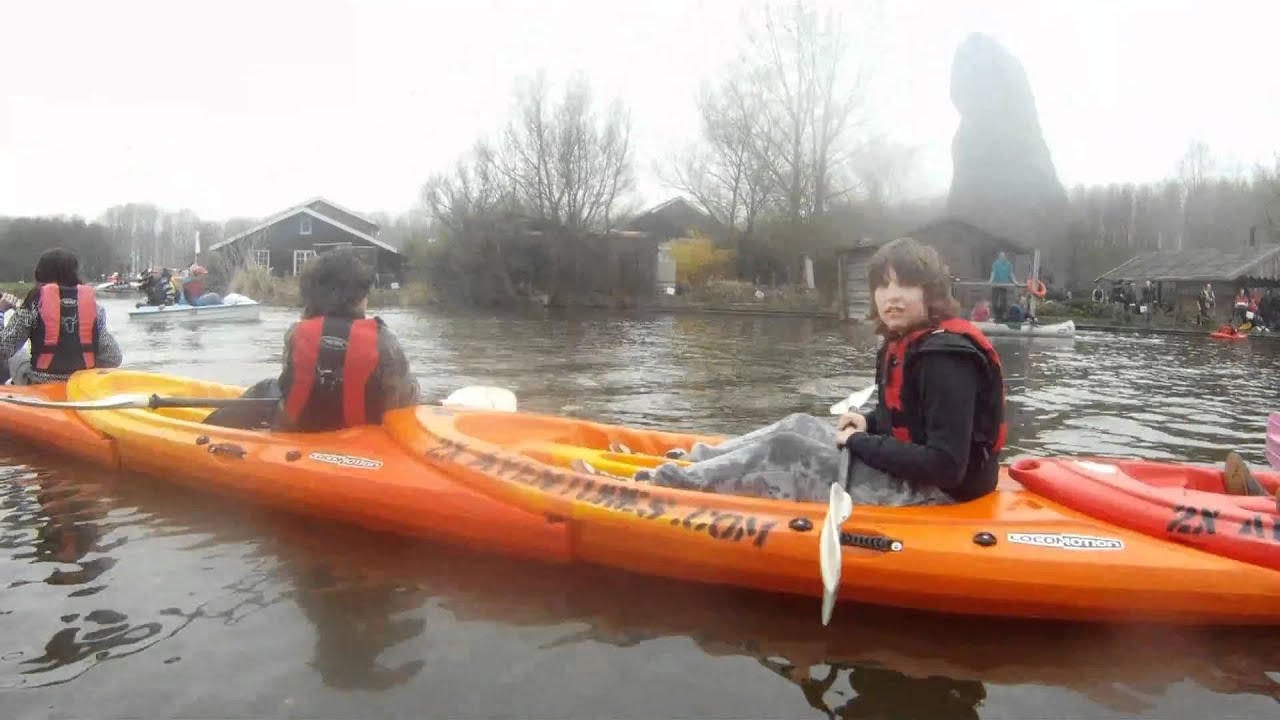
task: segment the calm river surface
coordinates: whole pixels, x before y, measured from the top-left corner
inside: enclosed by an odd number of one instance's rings
[[[991,621],[842,606],[828,629],[820,626],[818,602],[667,582],[590,569],[545,567],[268,511],[180,489],[160,479],[103,471],[0,438],[0,717],[479,717],[777,718],[1276,717],[1280,712],[1280,631],[1231,631]],[[402,340],[429,399],[471,382],[511,387],[524,408],[624,423],[719,433],[740,433],[795,411],[816,412],[873,378],[874,339],[824,321],[730,316],[430,316],[392,309],[381,313]],[[1009,377],[1011,455],[1085,453],[1218,463],[1231,447],[1260,464],[1266,413],[1280,407],[1280,342],[1220,344],[1201,338],[1084,333],[1073,341],[996,341]],[[243,384],[277,373],[289,312],[269,309],[259,325],[146,326],[127,320],[128,302],[111,300],[108,322],[125,349],[126,366]]]

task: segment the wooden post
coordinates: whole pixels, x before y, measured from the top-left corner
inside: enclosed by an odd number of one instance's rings
[[[845,256],[843,252],[837,252],[836,256],[837,268],[837,301],[839,305],[838,310],[838,318],[842,321],[848,320],[848,291],[845,276]]]
[[[1036,249],[1033,255],[1033,264],[1030,278],[1039,281],[1040,267],[1040,251]],[[1028,314],[1031,318],[1035,316],[1035,310],[1036,298],[1031,289],[1034,285],[1028,288],[1029,292],[1029,297]]]

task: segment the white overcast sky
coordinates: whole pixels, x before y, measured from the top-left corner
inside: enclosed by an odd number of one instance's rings
[[[168,209],[191,208],[206,219],[266,215],[317,194],[365,211],[403,212],[413,204],[426,177],[451,165],[481,133],[495,133],[505,119],[515,78],[544,68],[553,81],[584,71],[599,102],[620,96],[633,110],[640,194],[649,203],[671,195],[652,173],[652,165],[697,137],[694,98],[702,81],[715,78],[741,45],[741,13],[759,3],[706,0],[611,0],[400,2],[350,0],[184,2],[0,0],[0,214],[78,214],[94,218],[111,204],[148,200]],[[1170,174],[1190,138],[1203,138],[1217,154],[1246,168],[1280,150],[1280,75],[1275,58],[1280,3],[1212,1],[1003,1],[901,0],[885,3],[875,36],[880,46],[871,100],[878,125],[896,142],[919,148],[919,162],[909,188],[914,195],[945,192],[950,178],[950,143],[958,118],[948,98],[949,67],[956,45],[971,31],[989,33],[1020,58],[1030,78],[1053,159],[1065,185],[1154,180]]]

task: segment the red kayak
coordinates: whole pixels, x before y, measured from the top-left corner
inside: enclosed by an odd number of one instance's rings
[[[1240,333],[1236,328],[1229,325],[1224,325],[1208,335],[1213,339],[1226,340],[1242,340],[1247,339],[1248,335]]]
[[[1148,535],[1262,567],[1280,570],[1280,515],[1275,497],[1228,495],[1223,472],[1215,468],[1136,461],[1026,458],[1012,462],[1009,475],[1030,491],[1088,516]],[[1252,474],[1268,493],[1274,495],[1280,487],[1280,472],[1263,471]]]

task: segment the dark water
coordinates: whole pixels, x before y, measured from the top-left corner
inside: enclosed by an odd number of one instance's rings
[[[1275,717],[1280,710],[1280,631],[1114,627],[964,619],[870,608],[840,608],[830,628],[819,625],[819,602],[662,581],[599,570],[549,567],[299,518],[180,489],[160,479],[102,471],[0,438],[0,715],[100,717],[858,717],[862,718],[1067,717]],[[525,408],[634,424],[723,433],[741,432],[794,411],[818,412],[872,376],[873,341],[819,321],[726,317],[422,317],[387,311],[430,398],[469,383],[499,384],[515,389]],[[997,341],[1009,380],[1012,453],[1090,453],[1218,463],[1230,447],[1260,464],[1266,412],[1280,408],[1280,343],[1217,344],[1197,338],[1084,334],[1074,341]],[[289,313],[270,311],[258,326],[148,327],[128,323],[123,304],[110,304],[110,319],[130,366],[244,384],[275,373]]]

